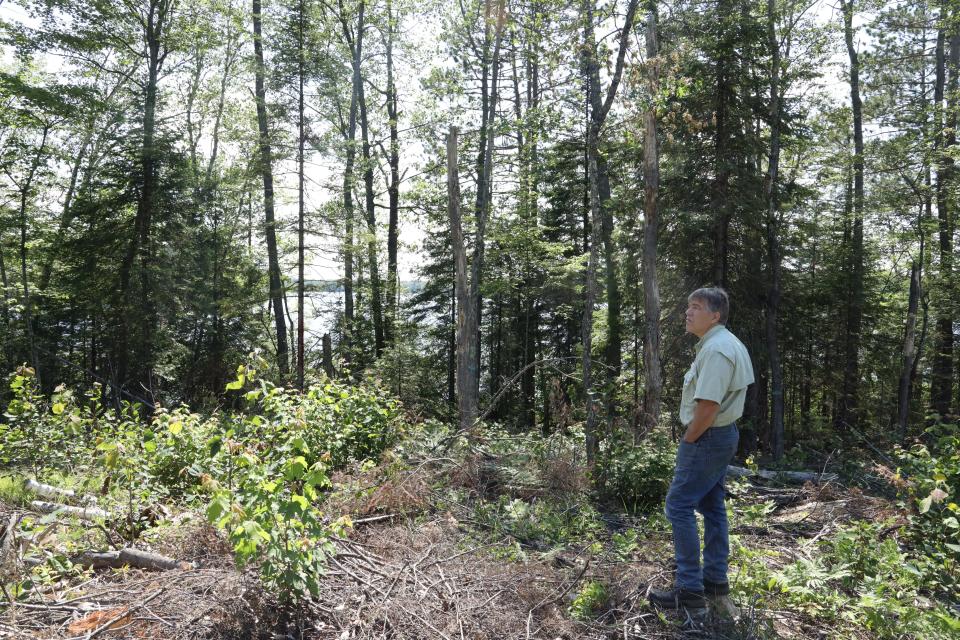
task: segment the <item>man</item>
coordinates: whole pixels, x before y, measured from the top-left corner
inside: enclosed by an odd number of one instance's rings
[[[700,338],[695,348],[696,356],[684,378],[679,416],[686,429],[678,450],[674,477],[666,499],[665,513],[672,526],[676,566],[676,585],[671,591],[652,590],[649,596],[651,603],[665,609],[705,607],[705,596],[723,596],[729,593],[727,574],[729,549],[724,482],[727,467],[737,449],[738,433],[735,421],[742,416],[747,386],[754,382],[753,368],[746,347],[725,327],[729,313],[729,299],[723,288],[699,288],[689,296],[686,314],[686,330]],[[700,543],[695,510],[700,512],[704,519],[703,566],[700,562]]]

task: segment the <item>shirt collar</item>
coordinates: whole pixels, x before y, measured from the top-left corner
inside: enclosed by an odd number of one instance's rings
[[[695,346],[695,353],[698,353],[703,346],[712,338],[727,328],[722,324],[717,324],[702,336]]]

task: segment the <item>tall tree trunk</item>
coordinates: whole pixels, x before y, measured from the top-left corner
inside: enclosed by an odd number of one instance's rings
[[[589,0],[583,5],[585,37],[583,62],[587,79],[587,88],[591,120],[590,125],[594,130],[595,146],[587,151],[594,154],[594,158],[588,161],[597,164],[596,180],[600,205],[601,238],[603,243],[605,268],[605,286],[607,297],[607,330],[608,338],[604,358],[610,380],[614,380],[620,373],[622,354],[622,322],[621,315],[622,299],[618,282],[616,249],[613,242],[613,214],[610,207],[611,191],[609,180],[609,172],[605,158],[599,152],[599,143],[602,129],[619,84],[639,0],[630,0],[624,25],[620,31],[620,47],[614,74],[604,99],[602,95],[594,29],[594,0]]]
[[[349,364],[353,345],[354,303],[353,245],[354,229],[354,208],[353,197],[356,127],[358,106],[356,86],[359,82],[359,67],[355,66],[353,73],[352,92],[345,138],[346,146],[343,182],[344,234],[342,251],[344,268],[343,288],[344,294],[344,321],[343,350],[345,359]]]
[[[376,223],[373,166],[364,86],[362,80],[358,87],[358,98],[361,134],[361,147],[364,166],[363,170],[365,213],[367,228],[367,255],[369,267],[371,291],[371,309],[374,328],[375,348],[375,355],[379,358],[383,351],[385,342],[382,301],[383,297],[379,268],[376,232]],[[360,33],[357,38],[359,50]]]
[[[457,335],[458,331],[457,312],[457,286],[455,281],[451,286],[450,321],[451,325],[450,330],[448,349],[447,384],[447,399],[450,406],[453,410],[457,408],[456,392],[457,376]]]
[[[34,180],[42,162],[46,148],[49,131],[51,126],[49,122],[45,122],[40,143],[37,148],[26,177],[20,187],[20,202],[19,215],[20,237],[19,249],[21,265],[21,282],[23,298],[24,328],[30,354],[31,363],[38,378],[40,378],[39,360],[35,342],[32,312],[32,304],[28,277],[27,220],[27,211]]]
[[[920,260],[912,262],[907,317],[904,335],[902,367],[899,381],[898,398],[898,431],[900,440],[903,441],[906,435],[910,412],[911,390],[911,376],[916,355],[915,336],[920,295]]]
[[[538,36],[531,32],[525,41],[524,58],[526,73],[526,113],[523,109],[524,102],[520,87],[520,77],[516,54],[511,59],[514,94],[514,111],[517,122],[517,148],[519,183],[518,208],[520,217],[527,228],[537,229],[539,213],[536,193],[538,180],[536,176],[538,156],[539,123],[537,119],[540,98],[538,61],[536,52],[539,42],[530,42]],[[537,368],[535,364],[537,353],[536,347],[539,328],[538,310],[533,292],[537,285],[526,259],[523,263],[523,274],[517,300],[517,334],[521,337],[519,362],[515,363],[521,372],[520,391],[522,424],[532,428],[536,422],[535,398]],[[539,8],[535,4],[531,4],[530,20],[537,21]],[[515,31],[511,33],[511,47],[516,51]]]
[[[458,132],[456,127],[451,127],[447,141],[447,174],[448,212],[451,228],[451,241],[454,258],[457,318],[457,375],[457,399],[460,430],[469,431],[476,421],[478,409],[478,385],[476,381],[479,373],[476,363],[476,309],[468,282],[467,259],[460,210],[460,195],[458,161]]]
[[[256,106],[259,135],[259,162],[263,183],[265,222],[264,226],[268,256],[268,267],[271,303],[274,314],[277,345],[277,364],[281,376],[286,376],[289,369],[288,345],[284,315],[284,297],[279,264],[275,221],[272,152],[268,128],[265,91],[265,69],[262,37],[261,0],[252,0],[255,60],[255,90]]]
[[[862,103],[860,95],[859,60],[854,43],[854,33],[852,25],[854,0],[841,0],[846,45],[850,64],[850,89],[853,120],[853,134],[854,142],[852,211],[853,215],[849,256],[849,272],[850,276],[845,345],[845,356],[841,402],[838,408],[838,421],[841,427],[857,427],[859,422],[859,353],[861,340],[864,293],[863,205],[864,201],[864,147],[862,125]]]
[[[600,213],[599,190],[597,182],[597,167],[595,151],[588,153],[588,177],[590,189],[591,235],[590,249],[585,277],[585,302],[582,320],[582,366],[583,388],[586,411],[585,434],[585,448],[588,468],[595,462],[599,446],[599,436],[597,432],[597,420],[595,403],[593,397],[592,364],[592,352],[593,311],[596,299],[596,274],[600,242]],[[595,149],[597,142],[594,129],[591,125],[588,129],[587,147]]]
[[[121,385],[128,384],[131,324],[138,319],[139,331],[135,348],[137,367],[133,382],[151,389],[153,358],[152,332],[155,322],[152,295],[152,286],[149,271],[152,267],[151,230],[156,196],[158,165],[155,143],[156,113],[159,76],[167,51],[162,44],[174,4],[173,0],[150,0],[142,23],[146,47],[147,79],[144,86],[143,137],[141,151],[141,180],[133,233],[120,266],[120,333],[117,378]],[[133,303],[130,283],[134,263],[139,255],[141,264],[141,299],[138,306]]]
[[[9,309],[10,311],[9,284],[5,263],[3,256],[3,241],[2,234],[0,234],[0,290],[0,296],[2,296],[3,306],[3,319],[4,323],[9,325],[10,320]]]
[[[646,429],[653,429],[659,423],[662,385],[660,342],[660,301],[657,268],[657,251],[659,220],[658,200],[659,180],[659,164],[655,100],[651,99],[650,104],[644,115],[644,230],[642,263],[644,291],[645,334],[643,358],[645,380],[643,409]],[[659,93],[660,64],[657,37],[657,11],[656,0],[648,0],[648,17],[646,33],[646,50],[649,91],[651,98]]]
[[[714,178],[711,190],[711,209],[716,217],[714,223],[713,281],[716,285],[727,288],[729,284],[728,277],[729,230],[730,219],[729,184],[735,160],[731,154],[731,134],[737,130],[731,119],[731,110],[733,99],[733,76],[735,60],[735,30],[728,24],[734,14],[735,0],[718,0],[717,17],[719,30],[715,66],[716,90],[714,112],[715,124],[714,155]]]
[[[930,407],[944,419],[951,413],[954,347],[953,324],[956,301],[953,279],[953,198],[951,194],[955,171],[950,149],[956,144],[956,120],[958,59],[960,55],[960,39],[948,21],[957,17],[948,15],[950,4],[944,0],[941,6],[936,55],[937,73],[935,92],[936,133],[935,144],[937,151],[936,193],[939,240],[939,278],[936,301],[937,317],[935,346],[931,371]],[[949,33],[949,56],[945,55],[944,43]]]
[[[765,186],[767,205],[766,225],[768,258],[770,265],[771,279],[766,299],[766,332],[770,374],[772,411],[771,420],[771,450],[774,460],[778,461],[783,457],[785,444],[784,405],[784,385],[780,357],[777,323],[781,296],[781,281],[780,216],[778,208],[778,182],[781,128],[781,96],[780,75],[781,57],[780,44],[776,32],[776,9],[774,0],[767,0],[767,36],[771,54],[770,99],[769,113],[771,130],[767,173]]]
[[[483,68],[481,90],[482,123],[481,127],[476,206],[475,212],[476,222],[473,259],[471,264],[470,295],[474,307],[476,346],[474,353],[477,376],[473,381],[477,386],[475,393],[479,398],[479,372],[481,368],[481,348],[480,327],[482,315],[482,297],[480,289],[482,278],[485,250],[485,233],[492,190],[493,154],[496,110],[498,102],[498,84],[500,72],[500,52],[506,15],[505,0],[498,0],[495,8],[492,0],[485,0],[485,35],[483,49]],[[489,69],[489,86],[486,80]],[[493,48],[490,56],[491,43]]]
[[[304,76],[305,72],[304,49],[304,0],[299,0],[298,9],[297,39],[298,51],[298,254],[297,317],[297,386],[302,392],[304,388],[305,330],[305,296],[304,267],[305,260],[304,231],[305,222],[304,199],[304,162],[305,140],[304,105]]]
[[[388,22],[386,48],[387,78],[387,106],[390,142],[388,163],[390,168],[390,178],[388,186],[388,207],[389,213],[387,239],[387,251],[388,255],[386,295],[387,299],[387,310],[385,328],[387,345],[394,345],[398,302],[398,234],[399,212],[399,182],[398,97],[394,78],[393,45],[396,18],[393,13],[392,0],[387,0],[386,5]]]
[[[604,99],[600,99],[600,82],[594,30],[594,0],[583,0],[581,7],[584,35],[581,62],[589,105],[586,147],[590,218],[590,249],[586,277],[586,294],[582,328],[583,350],[583,380],[586,405],[586,450],[588,465],[593,463],[598,447],[599,438],[596,429],[596,410],[592,394],[592,340],[593,312],[596,301],[596,262],[599,258],[598,242],[603,244],[604,204],[601,199],[601,181],[606,174],[601,175],[599,145],[601,131],[613,102],[621,79],[627,50],[639,0],[630,0],[623,26],[620,31],[620,40],[615,69]],[[609,373],[612,377],[619,373],[621,340],[619,299],[611,244],[610,250],[605,252],[606,264],[611,266],[606,270],[608,294],[613,293],[616,299],[611,302],[608,298],[608,308],[615,307],[616,315],[608,318],[608,335],[607,359],[614,358],[615,369]],[[612,396],[607,417],[612,420]]]

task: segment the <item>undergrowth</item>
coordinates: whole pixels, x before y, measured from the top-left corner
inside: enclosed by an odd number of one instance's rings
[[[318,592],[334,536],[344,536],[353,516],[449,517],[468,545],[481,541],[498,560],[551,563],[560,556],[601,558],[607,566],[626,565],[642,557],[669,558],[669,528],[662,515],[663,500],[672,475],[676,446],[661,434],[643,440],[615,439],[604,444],[595,466],[588,470],[582,457],[583,434],[576,427],[556,434],[514,433],[486,424],[468,441],[440,422],[405,423],[399,405],[376,387],[324,381],[301,394],[258,377],[256,360],[240,368],[227,390],[238,409],[202,415],[185,408],[159,408],[147,417],[135,405],[106,406],[100,386],[81,393],[59,388],[51,398],[42,398],[31,370],[23,366],[9,380],[12,398],[0,423],[0,461],[8,472],[0,477],[0,501],[25,506],[31,498],[21,486],[27,474],[58,485],[100,490],[104,507],[118,514],[114,527],[133,540],[146,507],[161,501],[204,512],[230,542],[238,562],[257,567],[263,584],[286,603],[297,603]],[[885,522],[855,521],[788,552],[732,539],[731,581],[736,599],[752,612],[753,637],[764,637],[772,623],[761,611],[787,609],[840,636],[866,633],[875,638],[948,638],[960,635],[960,621],[945,603],[958,601],[960,441],[952,431],[933,428],[924,443],[898,451],[901,519]],[[589,575],[566,596],[566,615],[585,622],[595,621],[611,603],[613,595],[602,575]],[[733,522],[758,529],[767,528],[778,508],[775,502],[730,500]],[[74,570],[66,554],[52,556],[11,591],[17,598],[36,584]],[[26,519],[23,527],[42,526],[36,519]],[[750,489],[740,480],[737,496]]]

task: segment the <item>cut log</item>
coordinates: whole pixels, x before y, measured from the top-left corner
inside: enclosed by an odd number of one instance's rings
[[[44,497],[62,499],[75,497],[75,492],[69,489],[65,489],[39,482],[33,479],[27,479],[24,484],[25,489]]]
[[[98,552],[88,551],[73,559],[74,564],[80,565],[96,569],[107,568],[122,568],[124,565],[120,560],[118,551],[106,552]]]
[[[80,518],[84,520],[93,521],[100,519],[109,519],[112,515],[105,510],[95,507],[77,507],[50,502],[42,501],[32,501],[31,505],[34,510],[43,513],[60,513]]]
[[[169,557],[132,548],[124,548],[119,553],[120,560],[126,564],[139,568],[158,570],[183,569],[185,570],[193,568],[191,563],[174,559]]]
[[[824,473],[809,471],[783,471],[753,470],[741,467],[730,465],[727,470],[727,475],[733,477],[759,477],[768,480],[777,480],[801,484],[807,482],[811,482],[817,484],[823,484],[838,481],[839,475],[832,473]]]
[[[163,570],[180,569],[187,570],[193,568],[190,562],[181,561],[165,556],[132,548],[125,548],[119,551],[105,552],[98,552],[88,551],[75,558],[73,563],[93,568],[121,568],[127,566],[143,569],[154,570]]]

